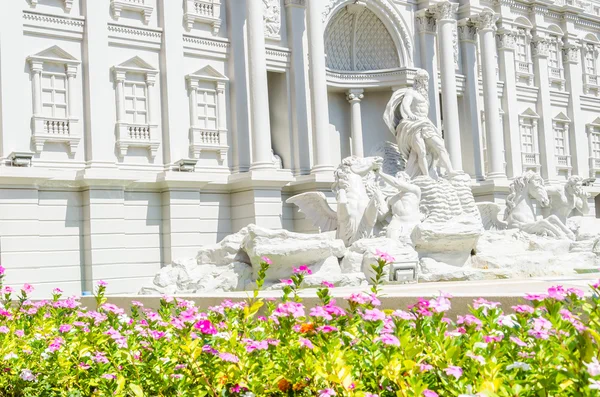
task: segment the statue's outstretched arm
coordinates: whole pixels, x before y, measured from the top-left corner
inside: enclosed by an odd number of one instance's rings
[[[415,185],[405,182],[379,171],[378,174],[385,182],[401,191],[413,193],[419,196],[421,192],[419,187]]]

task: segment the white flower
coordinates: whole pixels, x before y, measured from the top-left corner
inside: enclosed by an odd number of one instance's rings
[[[590,389],[595,390],[600,390],[600,381],[595,380],[593,379],[589,379],[590,383],[591,383],[589,387]]]
[[[120,323],[125,324],[130,323],[128,322],[132,319],[130,317],[125,314],[121,314],[120,316],[119,314],[118,320]]]
[[[476,349],[478,348],[482,349],[486,349],[488,346],[488,344],[483,342],[477,342],[472,346]]]
[[[7,361],[12,359],[16,359],[18,358],[17,354],[10,352],[12,353],[9,353],[4,356],[4,360]]]
[[[35,332],[34,337],[37,340],[41,340],[45,338],[39,333],[36,333]]]
[[[25,381],[33,381],[37,378],[36,377],[29,369],[23,369],[20,375],[21,379],[22,379]]]
[[[514,314],[510,314],[508,315],[500,316],[497,321],[498,324],[502,326],[513,327],[518,326],[515,315]]]
[[[258,326],[259,327],[255,327],[252,331],[251,329],[251,332],[263,332],[265,331],[264,327]]]
[[[587,371],[590,376],[596,376],[600,375],[600,364],[597,358],[595,356],[590,363],[585,363],[583,364],[587,367]]]
[[[529,371],[531,368],[531,366],[529,364],[521,362],[514,362],[514,363],[507,366],[507,370],[516,369],[514,368],[520,369],[525,371]]]

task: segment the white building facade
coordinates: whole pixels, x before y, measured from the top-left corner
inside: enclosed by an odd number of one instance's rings
[[[477,200],[504,200],[511,178],[533,168],[550,184],[563,182],[571,175],[600,178],[600,3],[587,0],[475,0],[458,3],[429,1],[365,0],[4,0],[0,20],[0,261],[8,270],[7,284],[33,283],[45,294],[57,286],[72,294],[90,290],[95,280],[109,280],[110,292],[133,292],[149,282],[161,266],[181,257],[194,257],[199,246],[213,243],[249,224],[311,232],[311,226],[284,200],[294,194],[317,189],[329,194],[334,167],[347,155],[369,156],[393,138],[381,118],[393,90],[410,86],[417,67],[430,73],[430,118],[442,129],[453,165],[471,175]]]

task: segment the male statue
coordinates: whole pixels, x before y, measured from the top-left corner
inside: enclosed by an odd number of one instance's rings
[[[424,70],[419,69],[415,77],[413,87],[396,91],[388,103],[384,116],[384,121],[396,138],[399,150],[406,161],[406,171],[411,178],[421,175],[436,177],[435,167],[438,164],[447,170],[449,177],[458,174],[454,170],[440,132],[428,117],[429,108],[428,89],[429,74]]]
[[[417,185],[410,183],[410,179],[407,173],[401,171],[397,173],[395,178],[385,173],[380,169],[376,171],[385,183],[399,191],[394,195],[388,197],[387,201],[392,213],[392,219],[387,227],[386,236],[391,239],[404,241],[411,244],[410,236],[415,226],[421,222],[421,216],[419,206],[421,195],[421,189]]]

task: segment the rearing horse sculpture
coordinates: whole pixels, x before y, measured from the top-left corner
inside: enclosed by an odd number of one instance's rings
[[[510,187],[510,193],[506,200],[507,207],[505,211],[504,219],[507,223],[509,228],[517,228],[528,233],[546,236],[575,238],[573,234],[560,220],[557,216],[552,215],[545,219],[536,219],[532,198],[536,200],[544,207],[548,206],[550,202],[543,180],[540,176],[532,171],[528,171],[521,176],[515,178]]]

